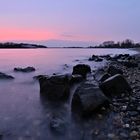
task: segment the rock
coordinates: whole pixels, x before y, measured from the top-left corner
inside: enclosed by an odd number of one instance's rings
[[[98,62],[102,62],[104,60],[102,58],[98,57],[93,61]]]
[[[100,89],[98,88],[100,87],[94,87],[94,85],[90,84],[88,84],[84,83],[80,85],[76,90],[73,96],[72,103],[72,110],[75,111],[79,112],[82,115],[88,115],[92,113],[92,112],[103,105],[108,104],[109,100],[108,102],[107,96],[106,98]]]
[[[103,55],[99,57],[106,59],[107,60],[111,60],[111,56],[109,55]]]
[[[92,55],[92,57],[88,59],[90,60],[88,61],[91,61],[100,62],[104,60],[100,57],[96,55]]]
[[[0,79],[10,79],[8,80],[13,79],[14,79],[14,77],[10,75],[8,75],[4,73],[0,72]]]
[[[136,111],[129,111],[130,116],[137,116],[139,113]]]
[[[128,106],[122,106],[122,110],[121,108],[122,111],[126,111],[127,107]]]
[[[125,132],[121,132],[120,135],[121,137],[127,139],[129,137],[128,134],[124,133]]]
[[[138,63],[134,61],[124,60],[123,61],[119,61],[119,63],[120,63],[128,68],[133,68],[138,67]]]
[[[15,70],[13,71],[20,72],[34,72],[35,70],[35,68],[34,67],[30,67],[22,68],[18,67],[13,69]]]
[[[39,75],[32,77],[37,80],[40,80],[38,79],[45,77],[49,77],[45,75]]]
[[[110,133],[106,136],[108,136],[108,138],[113,139],[117,136],[114,135],[116,134]]]
[[[110,77],[111,77],[111,75],[107,73],[106,73],[100,78],[100,82],[104,82],[106,80]]]
[[[85,78],[86,78],[87,73],[91,73],[91,69],[89,65],[83,64],[79,64],[73,67],[73,71],[72,74],[75,75],[75,74],[82,75],[84,79]]]
[[[126,128],[130,128],[130,125],[128,124],[124,124],[123,127]]]
[[[106,71],[112,76],[113,76],[117,74],[122,74],[123,76],[123,71],[121,69],[117,68],[114,66],[109,66],[108,70]]]
[[[115,75],[109,78],[102,83],[101,82],[100,87],[105,95],[111,97],[115,95],[122,95],[120,94],[127,92],[125,91],[129,92],[131,91],[131,87],[130,86],[126,80],[122,75],[118,74]]]
[[[132,131],[130,134],[131,137],[136,138],[138,136],[138,132],[136,131]]]
[[[70,80],[70,76],[68,75],[56,75],[58,76],[46,77],[45,76],[40,78],[39,80],[40,86],[40,94],[45,97],[48,98],[48,99],[53,101],[64,100],[68,99],[70,92],[70,83],[69,85]]]
[[[118,54],[120,55],[115,55],[115,56],[111,58],[114,60],[120,60],[118,59],[122,60],[129,59],[127,58],[132,57],[128,54]]]
[[[100,82],[102,82],[109,78],[111,75],[107,73],[106,72],[103,68],[99,69],[98,69],[93,76],[95,81]]]
[[[70,80],[70,84],[73,85],[73,84],[82,82],[84,80],[82,76],[82,75],[75,74],[74,76],[73,74]]]

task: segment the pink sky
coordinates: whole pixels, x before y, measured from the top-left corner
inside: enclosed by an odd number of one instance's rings
[[[13,40],[41,40],[51,39],[56,36],[55,35],[55,34],[51,32],[45,30],[37,29],[26,29],[10,28],[0,28],[0,40],[4,41]]]
[[[58,0],[23,0],[25,1],[15,0],[10,1],[8,0],[1,0],[0,3],[1,8],[0,11],[0,41],[29,40],[46,40],[53,39],[62,40],[85,41],[89,41],[102,42],[108,40],[120,41],[129,38],[135,41],[139,41],[140,32],[139,28],[140,22],[140,11],[139,4],[140,6],[140,1],[136,0],[75,0],[63,0],[59,3]]]

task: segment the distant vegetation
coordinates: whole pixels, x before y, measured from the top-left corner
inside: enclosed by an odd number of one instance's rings
[[[140,43],[133,43],[135,42],[129,39],[127,39],[124,41],[115,43],[114,41],[108,41],[104,42],[101,44],[97,46],[90,46],[87,48],[140,48]]]
[[[14,43],[8,42],[6,43],[0,43],[0,48],[8,49],[13,48],[19,48],[17,49],[22,48],[48,48],[46,46],[33,44],[19,43]]]
[[[129,39],[127,39],[124,41],[115,43],[114,41],[106,41],[99,45],[86,47],[75,46],[69,47],[51,47],[54,48],[140,48],[140,43],[134,43],[134,41]],[[17,49],[24,48],[28,48],[26,49],[31,48],[49,48],[43,45],[32,44],[20,43],[16,43],[8,42],[6,43],[0,43],[0,48],[8,49],[11,48],[11,49],[14,48],[19,48]]]

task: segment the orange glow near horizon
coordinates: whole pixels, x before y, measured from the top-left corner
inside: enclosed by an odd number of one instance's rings
[[[14,28],[10,29],[12,28],[3,28],[1,29],[0,30],[0,41],[4,41],[17,40],[44,40],[51,39],[55,37],[55,34],[51,32],[43,30],[35,29],[37,30],[20,29]]]

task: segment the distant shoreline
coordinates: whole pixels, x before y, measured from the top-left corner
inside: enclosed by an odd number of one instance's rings
[[[115,43],[111,41],[105,42],[104,43],[97,46],[91,46],[83,47],[77,46],[65,47],[67,46],[61,47],[63,46],[57,47],[50,47],[43,45],[32,44],[24,43],[16,43],[10,42],[4,43],[0,43],[0,49],[33,49],[42,48],[57,49],[140,49],[140,43],[134,43],[130,40],[126,40],[126,41],[119,43]]]

